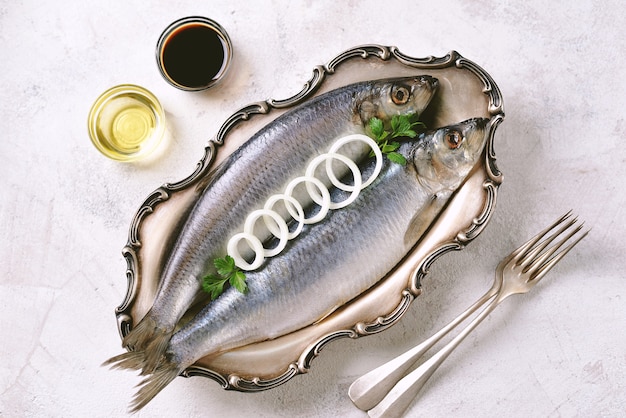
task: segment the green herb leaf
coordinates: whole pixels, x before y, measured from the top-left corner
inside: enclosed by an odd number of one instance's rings
[[[204,278],[202,283],[202,287],[205,292],[210,294],[213,301],[223,292],[223,288],[226,281],[227,280],[215,275],[209,275]]]
[[[211,293],[211,300],[214,300],[218,298],[223,292],[223,287],[225,282],[219,282],[212,288]]]
[[[214,261],[214,265],[217,270],[218,275],[211,274],[203,278],[202,285],[203,290],[211,295],[211,299],[214,300],[223,293],[224,286],[227,282],[238,290],[243,293],[247,293],[247,286],[245,282],[246,278],[245,274],[236,266],[233,258],[227,255],[222,258],[216,258]]]
[[[232,274],[237,269],[235,265],[234,259],[227,254],[224,258],[218,258],[214,260],[214,264],[216,268],[219,275],[226,277]]]
[[[392,118],[391,125],[393,131],[392,136],[393,138],[400,137],[408,137],[413,138],[417,136],[417,132],[411,128],[419,123],[411,123],[411,116],[405,115],[397,115]]]
[[[405,137],[414,138],[417,136],[417,132],[411,129],[410,129],[406,131],[401,131],[394,133],[392,137],[396,138],[397,137]]]
[[[382,121],[378,118],[374,117],[370,119],[369,123],[370,129],[375,139],[380,140],[384,139],[383,135],[386,136],[387,134],[384,129],[384,125]]]
[[[393,115],[391,122],[391,127],[394,134],[409,131],[411,127],[410,117],[406,115]]]
[[[426,127],[422,121],[410,122],[415,115],[394,115],[390,121],[391,131],[385,130],[383,121],[378,118],[374,117],[369,120],[369,128],[374,139],[377,143],[383,154],[387,155],[390,161],[403,165],[407,164],[406,158],[401,154],[396,151],[400,148],[400,143],[395,141],[390,143],[388,137],[393,138],[405,137],[414,138],[418,135],[414,127],[420,127],[423,131]],[[370,157],[374,157],[374,152],[370,152]]]
[[[244,273],[241,271],[236,271],[232,276],[229,281],[230,285],[236,288],[239,292],[246,294],[248,289],[247,285],[245,281],[246,277]]]
[[[389,160],[393,162],[404,166],[405,165],[407,164],[406,158],[401,154],[397,152],[391,152],[386,154]]]
[[[400,147],[400,143],[396,142],[392,142],[394,143],[387,143],[382,146],[381,151],[386,154],[395,151]]]

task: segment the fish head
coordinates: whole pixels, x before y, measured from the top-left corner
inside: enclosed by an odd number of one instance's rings
[[[417,172],[418,181],[434,194],[444,191],[454,191],[480,159],[484,147],[489,119],[483,118],[473,118],[457,124],[444,127],[423,133],[417,139],[412,157],[413,164]]]
[[[435,94],[439,84],[436,78],[426,75],[389,79],[383,80],[376,82],[368,94],[359,101],[357,110],[362,124],[367,125],[372,118],[376,117],[384,121],[389,121],[395,115],[421,115],[431,101]]]

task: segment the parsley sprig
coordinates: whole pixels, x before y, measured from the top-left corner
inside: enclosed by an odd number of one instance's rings
[[[227,282],[242,293],[247,293],[248,289],[246,282],[246,275],[235,264],[234,259],[230,256],[227,255],[222,258],[218,258],[214,260],[214,265],[217,270],[217,275],[213,274],[204,277],[202,285],[203,290],[211,295],[211,299],[214,300],[223,292],[225,284]]]
[[[417,132],[412,128],[419,127],[426,128],[422,121],[412,122],[411,121],[413,115],[394,115],[391,120],[391,131],[385,129],[384,123],[381,119],[374,117],[369,120],[369,127],[374,139],[377,143],[383,154],[385,154],[390,161],[405,166],[407,162],[405,157],[397,151],[400,146],[399,141],[393,141],[393,139],[403,137],[416,138]]]

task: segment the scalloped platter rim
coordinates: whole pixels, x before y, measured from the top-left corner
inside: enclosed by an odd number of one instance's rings
[[[291,108],[329,90],[358,81],[408,75],[433,75],[441,82],[435,113],[427,116],[432,127],[443,126],[473,117],[489,117],[487,140],[482,159],[420,241],[398,266],[375,286],[320,321],[293,333],[271,340],[253,344],[203,359],[184,371],[183,376],[205,376],[218,382],[226,389],[253,392],[276,387],[309,370],[312,361],[326,344],[340,338],[355,338],[381,332],[398,321],[421,292],[421,282],[433,262],[443,254],[455,250],[460,250],[482,232],[494,211],[498,189],[502,181],[502,175],[495,163],[494,140],[496,129],[504,117],[502,96],[491,76],[475,63],[452,51],[442,57],[413,58],[400,52],[396,47],[365,45],[346,50],[326,64],[315,67],[311,78],[298,93],[284,100],[269,99],[243,107],[226,120],[206,147],[205,152],[192,174],[179,182],[160,186],[146,198],[132,220],[127,244],[122,251],[127,263],[126,275],[128,287],[124,300],[115,310],[120,335],[124,337],[149,308],[158,284],[159,261],[165,251],[161,243],[175,230],[177,214],[189,209],[195,198],[194,186],[204,178],[216,164],[260,128]]]

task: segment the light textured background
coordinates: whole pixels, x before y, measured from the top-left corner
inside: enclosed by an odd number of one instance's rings
[[[446,255],[436,263],[424,284],[425,290],[402,321],[384,333],[359,340],[342,340],[329,345],[314,362],[311,372],[273,390],[252,395],[223,390],[214,382],[203,378],[177,379],[136,416],[365,417],[348,399],[347,388],[356,377],[423,340],[480,296],[491,284],[494,268],[501,257],[571,207],[593,228],[591,234],[530,294],[508,300],[464,342],[440,369],[411,408],[408,416],[619,417],[626,411],[626,264],[625,257],[626,119],[626,7],[622,1],[366,1],[246,2],[237,0],[148,2],[131,0],[110,2],[4,0],[0,2],[0,181],[0,417],[40,416],[91,417],[123,416],[138,378],[133,374],[100,368],[101,361],[121,351],[113,311],[126,293],[125,263],[121,255],[131,217],[147,194],[166,181],[178,181],[192,172],[208,139],[231,112],[252,101],[288,97],[300,90],[315,65],[323,64],[344,50],[365,43],[395,45],[410,56],[442,56],[453,48],[491,73],[504,94],[506,119],[497,132],[496,149],[499,167],[505,176],[494,217],[485,232],[464,251]],[[122,164],[105,159],[91,146],[86,131],[86,117],[93,100],[109,86],[131,82],[152,89],[166,109],[172,141],[167,154],[152,164]],[[229,84],[200,95],[178,91],[162,81],[155,64],[154,49],[159,34],[171,21],[187,15],[205,15],[219,21],[231,35],[236,53]]]

